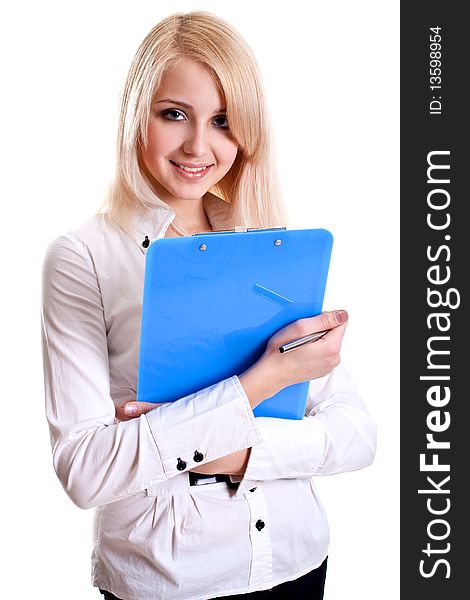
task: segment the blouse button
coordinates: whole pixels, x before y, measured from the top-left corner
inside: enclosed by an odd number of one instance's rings
[[[196,450],[194,453],[193,460],[196,462],[200,462],[204,459],[203,454]]]
[[[148,236],[145,236],[145,238],[142,243],[142,245],[144,248],[148,248],[150,244],[150,240],[149,240]]]
[[[187,463],[180,458],[177,459],[177,464],[176,466],[177,470],[182,471],[187,467]]]
[[[256,522],[255,526],[258,531],[261,531],[265,526],[265,522],[260,519]]]

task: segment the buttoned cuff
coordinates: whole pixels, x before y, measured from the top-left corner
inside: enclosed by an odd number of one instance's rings
[[[259,429],[250,404],[238,377],[234,376],[221,382],[176,401],[162,405],[149,412],[146,416],[167,478],[246,448],[256,446],[261,440]]]

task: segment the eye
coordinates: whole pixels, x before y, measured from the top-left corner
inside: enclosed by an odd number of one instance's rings
[[[162,112],[162,116],[168,120],[177,121],[185,120],[186,116],[181,110],[177,109],[168,109]]]
[[[214,117],[212,121],[215,127],[220,129],[227,130],[229,129],[229,126],[227,118],[225,114],[221,114],[223,115],[218,115]]]

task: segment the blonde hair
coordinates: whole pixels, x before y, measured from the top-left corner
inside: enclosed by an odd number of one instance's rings
[[[126,226],[126,216],[131,208],[165,205],[156,195],[140,168],[140,147],[147,144],[147,131],[151,105],[165,72],[173,66],[183,57],[191,58],[209,70],[213,75],[225,97],[227,116],[231,132],[240,147],[237,157],[228,174],[211,191],[230,204],[230,219],[233,225],[260,227],[286,224],[279,194],[267,112],[258,66],[252,52],[238,32],[223,20],[207,12],[197,11],[171,15],[160,22],[149,32],[138,49],[130,68],[122,96],[118,131],[116,173],[103,211],[123,226]]]

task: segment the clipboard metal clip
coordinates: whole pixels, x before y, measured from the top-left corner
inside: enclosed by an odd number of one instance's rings
[[[197,232],[192,235],[194,236],[206,236],[216,234],[239,233],[255,232],[268,231],[285,231],[287,228],[284,226],[280,226],[260,228],[250,228],[243,226],[237,226],[232,229],[222,230],[215,230],[207,232]]]

